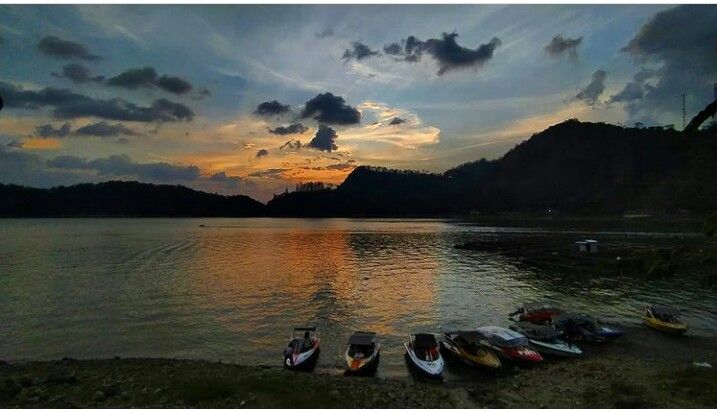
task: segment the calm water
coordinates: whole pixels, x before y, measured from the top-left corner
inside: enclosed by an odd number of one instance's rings
[[[671,303],[683,310],[695,334],[711,334],[717,324],[717,294],[694,284],[669,281],[645,284],[629,279],[595,279],[588,282],[550,273],[539,273],[513,265],[509,259],[493,254],[453,249],[456,242],[478,236],[498,236],[507,231],[434,220],[262,219],[58,219],[0,220],[0,359],[54,359],[66,356],[81,358],[119,356],[197,358],[279,366],[284,342],[294,325],[316,324],[320,329],[323,349],[318,366],[330,370],[342,366],[343,344],[353,329],[377,330],[384,342],[380,375],[401,376],[407,374],[400,344],[406,333],[491,324],[506,325],[506,314],[522,301],[545,297],[568,303],[572,307],[615,317],[624,323],[636,323],[638,310],[645,301]]]

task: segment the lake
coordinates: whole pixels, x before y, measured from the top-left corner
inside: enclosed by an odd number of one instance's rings
[[[62,358],[145,357],[197,358],[249,364],[280,365],[283,347],[294,326],[317,325],[323,343],[318,367],[338,371],[343,365],[344,343],[353,330],[373,330],[379,333],[383,343],[380,376],[403,376],[407,375],[401,342],[408,332],[474,327],[488,324],[507,325],[506,315],[523,301],[546,298],[565,303],[567,307],[613,317],[623,323],[638,324],[641,307],[646,302],[673,304],[683,310],[694,334],[712,335],[717,321],[717,293],[694,283],[672,280],[646,283],[629,278],[576,279],[559,274],[533,271],[497,254],[454,249],[455,243],[480,236],[536,230],[482,227],[449,220],[368,219],[115,219],[0,219],[0,359],[33,360]],[[629,236],[652,236],[657,234],[640,233]]]

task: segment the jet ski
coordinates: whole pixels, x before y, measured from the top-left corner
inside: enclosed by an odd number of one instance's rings
[[[440,378],[444,367],[444,361],[440,353],[440,347],[433,334],[410,334],[404,345],[407,357],[412,365],[421,372],[429,377]]]
[[[552,318],[564,312],[563,310],[556,305],[548,302],[529,302],[531,303],[526,303],[521,306],[515,311],[509,314],[509,318],[515,321],[535,323],[538,324],[546,324],[551,322]]]
[[[375,332],[355,331],[348,340],[348,347],[345,353],[345,358],[349,373],[373,373],[377,368],[380,356],[380,343]]]
[[[470,365],[492,368],[498,368],[502,365],[500,359],[491,351],[486,347],[482,341],[484,337],[476,331],[454,331],[444,333],[444,339],[441,343],[442,347],[459,359]]]
[[[679,319],[680,313],[675,309],[667,306],[657,305],[648,305],[645,309],[645,313],[643,320],[646,326],[659,331],[677,335],[684,334],[688,329],[689,325]]]
[[[535,350],[544,355],[551,355],[565,357],[572,357],[581,355],[582,351],[575,345],[559,339],[560,333],[551,326],[547,325],[537,325],[526,323],[511,325],[509,328],[525,335],[528,339],[531,345]]]
[[[316,335],[316,327],[303,327],[301,328],[295,328],[284,351],[284,367],[291,369],[299,369],[310,368],[315,365],[315,362],[318,357],[320,340]]]
[[[495,351],[501,356],[506,359],[519,362],[534,363],[544,360],[538,352],[530,348],[530,342],[526,336],[510,329],[494,326],[485,326],[477,328],[477,332],[483,336],[487,346]]]
[[[553,325],[558,332],[560,332],[562,339],[570,341],[583,341],[601,342],[605,340],[622,336],[624,332],[616,327],[602,325],[598,320],[587,314],[565,313],[553,318]]]

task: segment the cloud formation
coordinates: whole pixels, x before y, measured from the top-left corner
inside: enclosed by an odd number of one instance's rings
[[[195,166],[183,166],[170,164],[165,162],[151,163],[136,163],[129,157],[125,155],[113,155],[108,157],[91,160],[74,156],[64,155],[47,160],[47,166],[56,169],[89,170],[93,171],[102,176],[127,177],[135,177],[142,180],[165,182],[186,181],[192,181],[197,179],[201,176],[200,169]]]
[[[302,134],[308,130],[309,128],[300,123],[296,123],[286,126],[279,126],[273,129],[269,129],[269,132],[273,134],[281,135],[298,134]]]
[[[575,38],[564,38],[559,34],[553,38],[549,44],[545,46],[545,52],[550,56],[556,58],[565,55],[572,59],[577,59],[578,55],[577,50],[581,43],[582,43],[583,37]]]
[[[291,106],[282,104],[276,100],[264,102],[258,105],[253,114],[264,116],[270,116],[283,114],[289,112]]]
[[[635,74],[632,81],[628,82],[622,90],[616,94],[610,97],[610,102],[632,102],[641,99],[644,95],[652,86],[651,86],[645,82],[655,75],[654,70],[643,69]]]
[[[92,71],[86,67],[80,64],[74,63],[64,65],[61,73],[53,73],[54,76],[62,78],[66,78],[71,81],[75,83],[101,82],[104,80],[104,76],[100,75],[93,75]]]
[[[343,60],[347,62],[353,59],[359,61],[369,57],[381,55],[377,50],[372,50],[366,45],[357,41],[352,43],[352,47],[350,49],[346,49],[342,57]]]
[[[299,149],[304,145],[298,140],[289,140],[284,143],[280,148],[280,149],[284,149],[295,150]]]
[[[319,32],[315,33],[315,37],[321,39],[334,36],[334,32],[331,28],[327,28]]]
[[[307,145],[309,147],[324,151],[330,152],[334,150],[338,149],[334,141],[339,137],[331,127],[321,124],[315,136]]]
[[[626,106],[630,115],[642,118],[648,118],[664,113],[676,115],[680,110],[680,105],[676,101],[681,94],[686,94],[689,101],[707,102],[712,100],[712,84],[717,78],[717,54],[714,49],[717,42],[717,7],[710,5],[682,5],[658,13],[644,25],[622,50],[630,55],[639,65],[657,65],[654,84],[645,89],[642,97],[633,101],[631,106]]]
[[[101,121],[78,128],[75,132],[76,135],[85,136],[110,137],[115,137],[119,135],[133,135],[137,134],[133,130],[128,128],[121,123],[110,124],[104,121]]]
[[[60,89],[49,87],[37,90],[26,90],[13,84],[0,81],[0,95],[4,96],[7,107],[21,108],[35,110],[41,107],[52,107],[54,117],[60,119],[69,119],[83,117],[96,117],[108,120],[145,122],[162,122],[189,121],[193,120],[194,112],[185,105],[165,99],[157,99],[151,105],[146,107],[137,105],[120,98],[106,99],[97,99],[75,93],[67,89]]]
[[[608,73],[603,70],[596,70],[592,76],[592,81],[575,96],[575,99],[584,101],[588,106],[594,106],[598,103],[598,99],[605,89],[605,81]]]
[[[40,51],[52,57],[64,59],[78,59],[90,61],[102,60],[100,56],[91,53],[87,47],[80,43],[66,40],[53,36],[45,36],[38,42],[37,47]]]
[[[152,88],[156,87],[173,94],[184,94],[190,92],[193,88],[191,83],[186,80],[179,77],[166,75],[159,76],[154,68],[150,67],[143,67],[126,70],[118,75],[107,80],[106,84],[110,86],[128,88],[126,89]]]
[[[438,64],[439,69],[437,74],[442,75],[449,71],[471,68],[477,69],[483,67],[487,61],[493,57],[494,52],[501,44],[500,38],[494,37],[487,43],[480,45],[475,49],[466,48],[457,44],[458,33],[444,33],[440,39],[433,38],[423,41],[414,36],[410,36],[399,44],[393,43],[385,46],[384,50],[388,55],[393,55],[396,60],[411,62],[420,61],[424,53],[429,54]]]
[[[46,138],[57,137],[65,137],[69,135],[71,131],[71,126],[69,122],[65,122],[62,126],[58,127],[54,127],[53,125],[49,124],[40,125],[36,127],[36,135],[40,137]]]
[[[259,158],[264,157],[269,155],[269,154],[268,150],[264,149],[259,149],[256,154],[255,157],[255,158]]]
[[[345,100],[341,96],[336,96],[329,92],[318,95],[306,102],[304,107],[300,115],[301,118],[313,118],[321,123],[343,125],[356,124],[360,122],[361,113],[356,109],[346,104]]]

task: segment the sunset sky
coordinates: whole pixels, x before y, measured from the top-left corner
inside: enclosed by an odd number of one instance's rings
[[[6,106],[0,113],[0,182],[42,187],[118,179],[177,184],[214,192],[249,195],[263,202],[299,182],[316,181],[338,184],[359,164],[440,172],[464,162],[500,156],[533,133],[568,118],[615,123],[682,126],[681,93],[686,93],[690,116],[709,103],[717,76],[717,7],[528,5],[392,6],[258,6],[242,5],[208,6],[0,6],[0,93]]]

